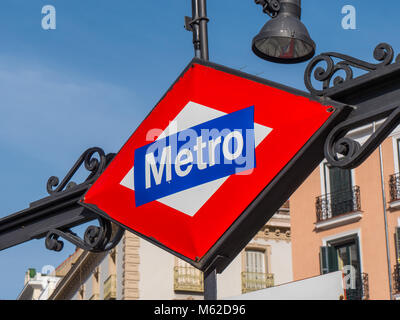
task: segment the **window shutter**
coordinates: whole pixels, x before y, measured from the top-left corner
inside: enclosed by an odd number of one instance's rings
[[[345,213],[353,211],[353,198],[352,187],[351,170],[336,168],[338,167],[329,168],[330,191],[330,195],[332,216],[336,216]]]
[[[246,272],[263,273],[267,272],[266,271],[265,264],[265,256],[264,252],[251,250],[246,250]]]
[[[351,170],[346,169],[342,169],[335,167],[330,167],[329,170],[330,187],[330,191],[331,193],[347,191],[347,190],[351,190],[352,186]]]
[[[338,271],[338,259],[336,250],[334,247],[324,246],[320,248],[320,258],[321,274],[324,274],[336,271]]]
[[[400,227],[398,227],[396,228],[395,237],[396,252],[397,258],[397,262],[400,263]]]

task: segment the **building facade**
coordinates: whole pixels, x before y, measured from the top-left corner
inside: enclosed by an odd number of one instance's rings
[[[400,290],[399,274],[400,181],[400,131],[398,127],[369,158],[360,166],[352,170],[333,168],[324,160],[290,198],[291,212],[293,271],[294,280],[301,279],[343,269],[345,280],[346,292],[349,299],[385,299],[396,298]],[[350,133],[352,137],[362,145],[375,128],[372,124]]]
[[[24,283],[24,287],[21,292],[17,298],[17,300],[47,300],[54,291],[58,283],[62,278],[53,274],[45,274],[39,273],[33,268],[27,271],[25,275]]]
[[[203,299],[204,286],[203,281],[203,273],[178,258],[129,232],[125,232],[124,237],[116,248],[105,254],[99,254],[79,251],[69,269],[67,267],[63,277],[49,299],[104,300],[110,300],[161,299],[165,300],[182,299]],[[218,299],[239,295],[246,292],[257,290],[292,281],[290,216],[287,202],[258,233],[243,251],[229,266],[223,273],[217,276],[218,294]]]

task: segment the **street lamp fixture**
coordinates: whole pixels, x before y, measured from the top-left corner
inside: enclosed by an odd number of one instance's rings
[[[296,63],[308,60],[314,56],[316,47],[315,43],[311,38],[304,24],[300,21],[301,15],[301,0],[255,0],[256,4],[263,5],[263,11],[273,18],[265,24],[258,35],[254,37],[252,44],[252,50],[257,56],[265,60],[280,63]]]

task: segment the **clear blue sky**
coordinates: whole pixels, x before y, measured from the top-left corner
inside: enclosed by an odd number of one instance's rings
[[[55,175],[62,178],[82,152],[89,147],[98,146],[109,152],[116,152],[131,134],[193,56],[192,35],[183,28],[184,15],[191,15],[190,0],[147,1],[113,0],[1,0],[0,8],[0,218],[25,208],[33,201],[46,196],[46,184],[48,177]],[[379,12],[374,7],[375,1],[369,0],[329,1],[303,0],[303,20],[317,45],[317,53],[336,50],[374,63],[371,52],[379,42],[387,42],[400,52],[399,21],[400,1],[386,0]],[[255,5],[253,0],[208,0],[210,59],[216,62],[298,88],[304,89],[303,74],[306,64],[284,66],[263,61],[252,54],[250,47],[252,38],[267,20],[260,7]],[[24,273],[30,266],[40,270],[45,265],[59,265],[75,248],[67,243],[61,254],[46,250],[43,238],[0,252],[0,299],[15,299],[23,287]],[[55,6],[57,13],[57,30],[45,31],[41,28],[42,7],[48,4]],[[357,9],[357,30],[343,30],[341,8],[348,3]]]

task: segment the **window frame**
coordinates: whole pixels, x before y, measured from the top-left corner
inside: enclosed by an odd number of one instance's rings
[[[394,165],[394,172],[392,173],[399,173],[400,171],[400,150],[399,146],[400,142],[400,135],[399,133],[397,134],[392,136],[393,155]]]
[[[330,187],[330,179],[329,172],[328,167],[329,169],[329,164],[327,160],[325,159],[321,162],[320,167],[320,171],[321,191],[321,195],[329,194],[331,192]],[[356,185],[356,180],[355,169],[350,169],[351,177],[351,185],[353,189],[357,184]]]
[[[263,253],[264,255],[264,261],[265,273],[268,274],[272,273],[271,270],[271,246],[269,245],[253,244],[249,244],[242,252],[242,272],[247,272],[246,265],[246,251],[258,251]]]
[[[346,232],[341,233],[326,237],[322,239],[322,246],[339,246],[343,244],[343,245],[353,239],[355,239],[358,244],[358,251],[360,266],[360,274],[364,273],[363,272],[363,267],[362,240],[362,236],[360,228],[355,230],[350,230]]]

